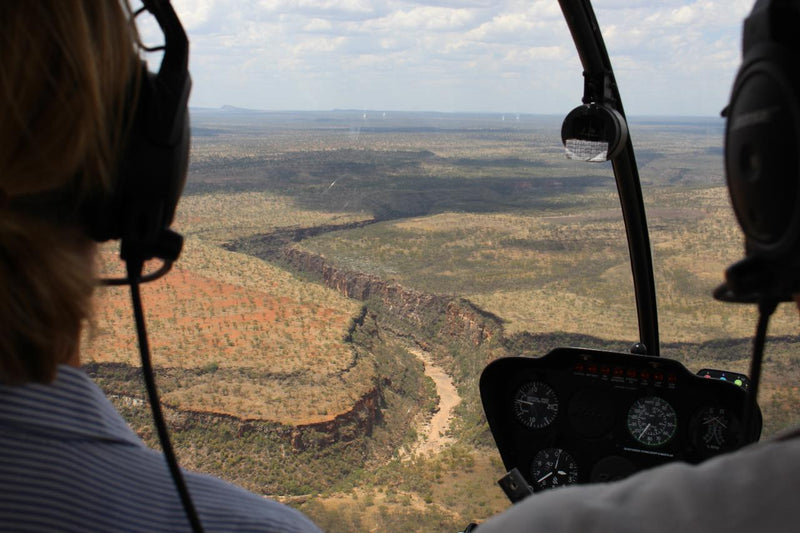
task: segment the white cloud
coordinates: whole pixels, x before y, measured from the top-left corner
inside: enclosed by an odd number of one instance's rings
[[[329,53],[338,49],[346,42],[346,38],[342,37],[319,37],[315,38],[305,39],[291,47],[292,53],[296,55]]]
[[[213,7],[216,2],[215,0],[172,0],[172,4],[175,10],[179,13],[182,23],[188,32],[206,22],[209,18]]]
[[[320,18],[312,18],[303,28],[304,31],[311,32],[318,32],[322,33],[331,31],[333,30],[333,26],[331,22],[327,20]]]
[[[405,10],[395,11],[376,21],[370,27],[390,31],[404,30],[421,31],[426,30],[443,31],[447,30],[454,31],[464,29],[474,17],[472,10],[433,6],[420,6]]]
[[[373,4],[367,0],[259,0],[258,6],[268,11],[279,11],[283,12],[292,11],[300,11],[316,13],[321,12],[339,12],[362,13],[369,13],[373,11]]]

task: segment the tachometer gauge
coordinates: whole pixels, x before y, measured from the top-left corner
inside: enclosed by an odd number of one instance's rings
[[[530,472],[534,490],[536,491],[574,484],[578,483],[578,466],[576,461],[569,453],[562,449],[558,448],[547,448],[539,451],[532,460]]]
[[[539,381],[530,381],[520,386],[514,395],[513,406],[514,415],[523,425],[531,429],[540,429],[549,426],[557,417],[559,405],[555,391],[548,385]]]
[[[738,448],[740,441],[739,424],[735,415],[725,408],[708,406],[699,410],[692,418],[690,424],[690,433],[692,442],[699,451],[705,455],[709,455]]]
[[[665,400],[656,396],[646,396],[636,400],[629,409],[627,417],[627,427],[631,435],[638,443],[651,447],[656,447],[668,443],[673,437],[677,429],[677,416],[673,407]]]

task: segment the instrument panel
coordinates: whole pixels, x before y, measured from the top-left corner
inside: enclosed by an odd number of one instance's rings
[[[480,388],[484,411],[507,471],[518,468],[534,492],[579,483],[602,482],[620,479],[638,471],[676,460],[697,463],[715,455],[731,451],[758,440],[761,429],[761,415],[756,404],[751,406],[754,414],[748,428],[743,427],[746,405],[753,402],[748,392],[747,378],[739,374],[715,370],[703,370],[696,376],[679,362],[664,358],[577,348],[557,348],[541,358],[515,357],[499,359],[489,364],[481,375]]]

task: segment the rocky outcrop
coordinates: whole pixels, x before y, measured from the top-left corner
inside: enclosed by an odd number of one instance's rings
[[[482,310],[465,299],[448,297],[419,291],[386,281],[374,275],[342,269],[332,264],[324,257],[295,247],[285,247],[282,251],[283,260],[296,270],[319,275],[326,286],[334,289],[348,297],[364,301],[374,298],[378,299],[390,313],[403,318],[429,334],[441,333],[464,340],[468,339],[472,345],[477,346],[497,336],[502,336],[502,320],[497,316]]]
[[[348,442],[362,437],[371,435],[375,424],[379,423],[381,418],[381,387],[375,387],[359,399],[350,410],[335,417],[331,420],[322,422],[299,425],[292,427],[289,436],[293,450],[304,450],[310,447],[323,447],[338,442]]]
[[[458,300],[449,302],[446,309],[444,330],[447,335],[463,339],[467,339],[476,347],[496,337],[502,337],[502,318],[479,308],[465,299]]]
[[[233,415],[186,409],[164,403],[163,405],[170,427],[174,430],[187,430],[193,427],[207,427],[222,422],[233,424],[236,437],[241,438],[251,433],[261,433],[289,443],[294,451],[302,451],[310,448],[323,447],[340,442],[349,442],[372,434],[375,424],[381,421],[381,386],[376,386],[367,392],[348,410],[329,420],[297,425],[287,425],[265,420],[240,418]],[[130,407],[134,406],[143,409],[148,409],[146,402],[138,398],[110,395],[113,399]]]

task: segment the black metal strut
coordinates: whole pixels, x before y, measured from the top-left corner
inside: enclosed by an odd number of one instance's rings
[[[639,175],[631,140],[629,134],[625,146],[611,161],[621,205],[630,255],[636,301],[640,340],[646,347],[648,355],[658,356],[660,352],[656,297],[651,250]],[[619,92],[605,45],[590,0],[558,0],[568,25],[584,70],[584,89],[583,104],[596,103],[609,106],[625,117]]]

